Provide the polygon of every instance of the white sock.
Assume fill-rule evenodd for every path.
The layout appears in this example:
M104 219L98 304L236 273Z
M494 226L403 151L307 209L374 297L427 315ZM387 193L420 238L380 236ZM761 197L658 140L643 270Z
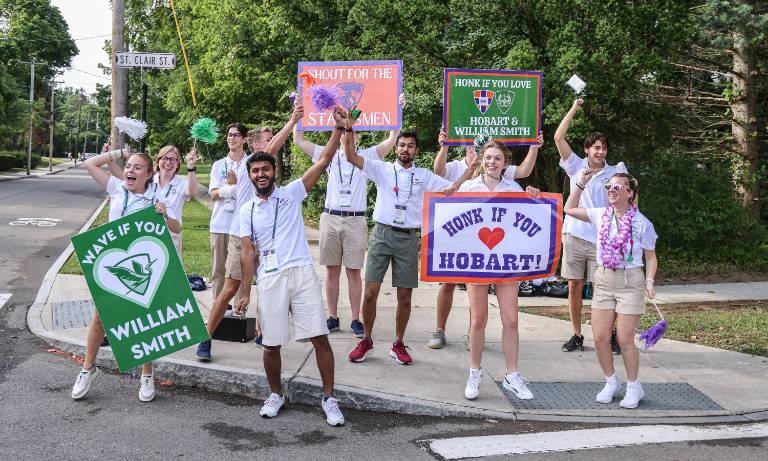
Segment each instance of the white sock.
M627 387L639 387L640 385L639 379L634 381L627 381Z

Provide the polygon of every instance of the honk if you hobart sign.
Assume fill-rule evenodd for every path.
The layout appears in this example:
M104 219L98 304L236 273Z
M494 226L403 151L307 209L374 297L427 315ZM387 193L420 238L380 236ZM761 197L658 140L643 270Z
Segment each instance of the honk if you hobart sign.
M421 280L457 283L465 282L490 284L541 278L553 275L559 261L562 214L562 198L560 194L543 193L537 198L531 198L527 193L457 193L449 197L437 193L425 194L423 212L421 271Z
M124 371L208 339L207 332L181 263L163 218L150 207L73 237L72 242L81 267L119 368Z

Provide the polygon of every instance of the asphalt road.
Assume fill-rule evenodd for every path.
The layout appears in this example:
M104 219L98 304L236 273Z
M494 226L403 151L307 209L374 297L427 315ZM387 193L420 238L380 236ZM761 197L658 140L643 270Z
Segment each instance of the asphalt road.
M69 357L49 352L47 345L26 330L25 315L48 268L67 245L69 237L77 231L98 206L104 194L80 167L49 176L0 182L0 236L3 240L0 255L0 294L11 293L11 297L0 310L0 459L100 459L144 459L177 458L209 460L244 458L271 459L354 460L367 459L428 460L437 458L422 440L456 437L498 435L591 428L598 426L571 423L513 422L438 418L346 411L347 426L335 429L326 424L319 407L290 405L277 418L268 420L258 417L261 401L188 388L158 385L158 398L149 404L137 401L138 379L127 375L105 373L98 377L86 399L75 402L68 397L79 366ZM766 460L768 438L652 445L494 458L524 460L659 459L698 460ZM58 218L54 226L10 226L21 218Z

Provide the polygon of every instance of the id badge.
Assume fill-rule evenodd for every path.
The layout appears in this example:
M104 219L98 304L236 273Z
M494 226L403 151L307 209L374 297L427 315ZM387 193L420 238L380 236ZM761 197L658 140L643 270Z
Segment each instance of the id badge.
M234 212L235 208L235 200L230 198L226 198L228 199L224 199L223 208L224 211L230 213Z
M262 264L264 264L265 269L265 273L273 272L278 270L278 261L276 251L273 249L269 250L262 251Z
M407 207L404 205L395 205L394 216L393 222L396 224L400 224L401 225L405 224L406 211Z
M343 208L347 208L352 206L351 190L347 189L343 189L339 191L339 206Z

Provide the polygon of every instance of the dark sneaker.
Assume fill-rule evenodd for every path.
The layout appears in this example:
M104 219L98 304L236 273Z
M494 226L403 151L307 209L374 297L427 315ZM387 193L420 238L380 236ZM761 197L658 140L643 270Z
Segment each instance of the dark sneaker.
M363 338L364 336L364 327L363 323L358 320L353 320L350 326L354 336L357 338Z
M494 284L489 284L488 291L489 294L491 295L495 295L496 293L496 288Z
M583 335L581 336L574 334L568 341L563 344L561 350L566 352L570 352L579 349L580 351L584 351L584 347L583 345L584 339Z
M526 297L533 296L535 291L533 283L530 281L524 281L519 284L518 296L522 297Z
M465 283L459 283L456 285L457 289L458 289L462 291L467 291L467 287Z
M330 332L339 331L340 329L340 323L338 318L330 317L329 317L326 322L327 322L327 327L329 331Z
M613 355L621 355L621 349L619 344L617 340L617 334L615 330L612 332L611 341L611 348Z
M362 339L353 350L349 355L349 360L355 362L360 362L364 361L369 354L373 351L373 343L371 339Z
M412 359L408 353L406 349L407 348L402 341L396 341L393 345L390 351L390 355L394 360L403 365L408 365L412 363Z
M107 336L104 336L100 345L100 347L105 347L110 346L110 344Z
M254 340L254 342L257 346L262 347L263 347L262 340L263 342L263 335L257 335Z
M199 343L196 354L197 358L201 361L206 362L212 360L211 351L211 340L207 340Z
M568 287L567 283L553 282L548 282L543 284L541 289L542 293L546 296L560 298L568 298Z

